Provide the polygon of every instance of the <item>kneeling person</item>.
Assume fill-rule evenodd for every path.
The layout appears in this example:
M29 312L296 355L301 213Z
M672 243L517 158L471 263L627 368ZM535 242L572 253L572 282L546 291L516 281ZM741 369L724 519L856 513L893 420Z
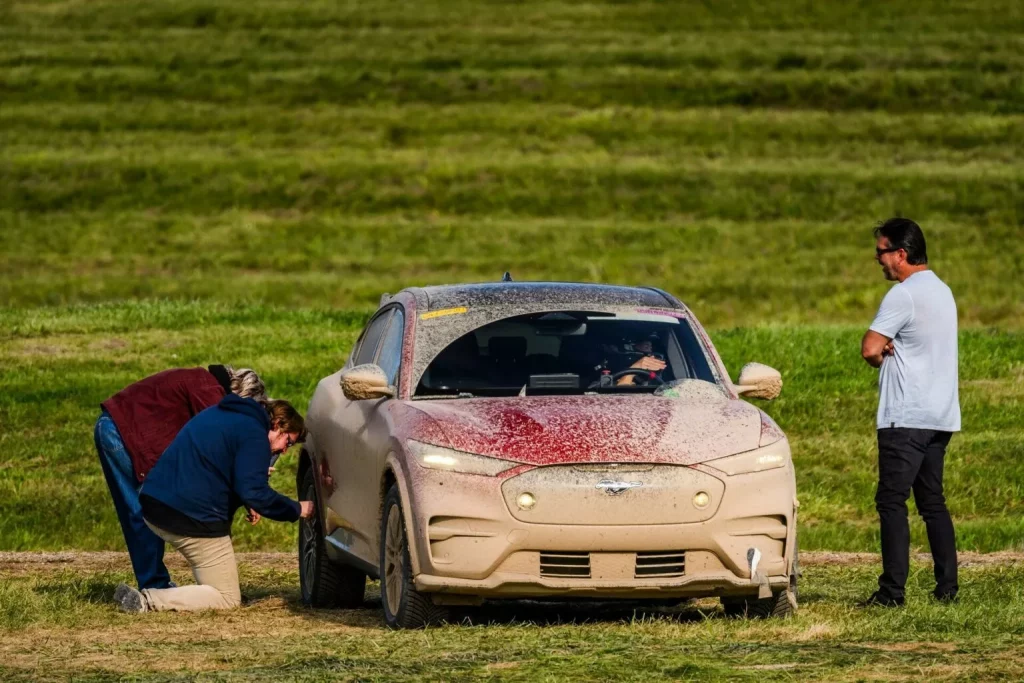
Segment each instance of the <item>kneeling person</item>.
M191 418L203 410L216 404L228 393L265 401L265 387L256 372L250 369L234 370L231 366L211 365L208 369L196 368L166 370L134 383L103 402L101 415L95 424L94 437L103 472L110 491L139 589L172 587L169 574L163 562L165 543L144 524L139 497L141 483L177 434Z
M138 591L122 583L114 595L124 611L184 611L233 608L240 604L241 596L230 530L235 511L242 505L269 519L286 522L313 516L313 504L309 501L296 502L269 487L268 474L272 454L279 454L305 438L304 418L286 401L270 401L265 404L231 394L220 401L214 409L205 410L186 424L147 476L140 497L145 523L155 534L181 552L189 564L198 585Z

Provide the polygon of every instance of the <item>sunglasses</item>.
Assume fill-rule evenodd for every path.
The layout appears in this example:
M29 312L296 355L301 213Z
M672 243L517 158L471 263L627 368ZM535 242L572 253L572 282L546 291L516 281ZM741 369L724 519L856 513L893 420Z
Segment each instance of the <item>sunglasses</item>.
M894 247L885 249L881 249L876 247L875 252L876 250L876 257L880 257L884 254L899 251L902 247Z

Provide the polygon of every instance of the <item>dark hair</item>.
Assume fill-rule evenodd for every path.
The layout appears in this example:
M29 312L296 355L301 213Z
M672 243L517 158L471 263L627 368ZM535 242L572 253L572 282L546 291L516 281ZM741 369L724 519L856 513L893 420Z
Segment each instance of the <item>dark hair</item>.
M302 417L291 404L283 400L268 399L263 405L268 415L271 425L271 430L278 429L285 432L298 434L297 443L304 442L307 436L307 431Z
M907 263L914 265L928 264L925 238L919 225L910 219L897 217L889 219L874 229L874 237L886 237L892 247L903 249L907 255Z

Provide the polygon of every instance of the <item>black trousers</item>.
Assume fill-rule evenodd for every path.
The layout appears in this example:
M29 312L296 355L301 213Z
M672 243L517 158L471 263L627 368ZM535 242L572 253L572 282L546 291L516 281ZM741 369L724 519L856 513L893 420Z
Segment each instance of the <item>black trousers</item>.
M912 489L916 505L925 523L934 565L937 596L955 595L958 591L957 558L954 528L943 495L943 468L945 451L952 434L947 432L907 428L878 429L879 479L875 500L880 519L883 572L878 580L880 593L897 600L903 598L909 570L910 535L906 502Z

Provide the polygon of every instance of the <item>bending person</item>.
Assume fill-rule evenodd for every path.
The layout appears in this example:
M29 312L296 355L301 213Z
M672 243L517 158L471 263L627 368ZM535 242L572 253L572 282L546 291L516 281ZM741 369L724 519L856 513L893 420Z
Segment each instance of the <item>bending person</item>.
M218 403L228 392L259 400L266 399L264 384L255 371L248 369L234 370L231 366L212 365L205 369L197 367L166 370L133 383L102 403L102 412L95 425L94 438L101 465L116 511L139 588L167 588L173 585L163 561L165 545L144 523L138 494L144 479L174 438L190 419L203 410Z
M119 585L114 597L125 612L183 611L236 608L242 601L230 532L235 510L244 505L258 515L286 523L313 516L313 504L309 501L296 502L269 487L268 473L271 457L304 440L306 432L302 416L286 401L270 401L265 404L229 393L216 407L205 411L187 423L150 472L142 488L140 497L146 525L158 536L181 552L191 567L197 585L139 591L125 584Z

